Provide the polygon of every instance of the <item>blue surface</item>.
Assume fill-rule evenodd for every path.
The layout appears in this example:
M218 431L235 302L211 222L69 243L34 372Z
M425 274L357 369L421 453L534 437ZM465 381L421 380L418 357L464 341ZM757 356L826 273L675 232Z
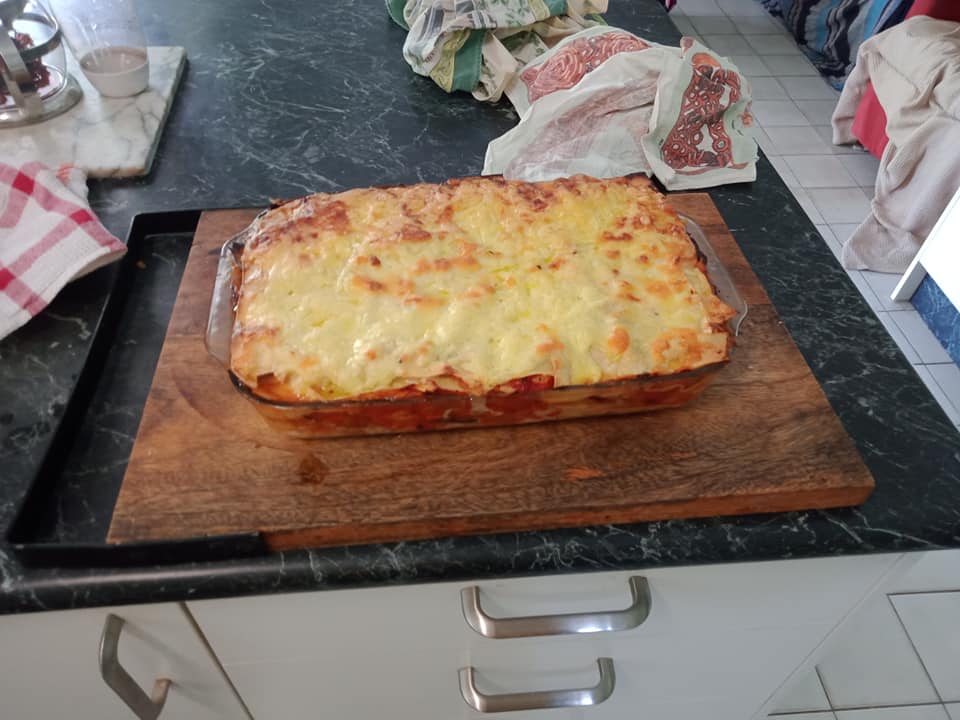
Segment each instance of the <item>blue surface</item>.
M933 279L927 275L914 295L911 299L913 305L930 329L947 351L954 362L960 365L960 311L953 305Z

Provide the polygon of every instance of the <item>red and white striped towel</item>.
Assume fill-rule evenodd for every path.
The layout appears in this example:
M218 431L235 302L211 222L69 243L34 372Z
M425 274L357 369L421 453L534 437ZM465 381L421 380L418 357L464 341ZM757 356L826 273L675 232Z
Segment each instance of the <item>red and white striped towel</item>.
M7 336L45 308L66 284L121 257L126 249L125 245L107 231L91 211L86 199L85 177L82 172L66 166L58 174L42 163L32 162L17 166L0 162L0 339Z

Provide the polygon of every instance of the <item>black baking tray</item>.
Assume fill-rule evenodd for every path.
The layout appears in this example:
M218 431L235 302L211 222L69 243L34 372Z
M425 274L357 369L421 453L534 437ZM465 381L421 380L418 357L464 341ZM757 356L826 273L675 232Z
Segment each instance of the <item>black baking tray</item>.
M115 269L114 283L87 358L45 456L4 538L24 565L68 567L116 566L194 562L262 555L269 552L259 533L253 533L156 542L112 544L104 542L152 380L201 210L140 214L133 219L127 240L128 251Z

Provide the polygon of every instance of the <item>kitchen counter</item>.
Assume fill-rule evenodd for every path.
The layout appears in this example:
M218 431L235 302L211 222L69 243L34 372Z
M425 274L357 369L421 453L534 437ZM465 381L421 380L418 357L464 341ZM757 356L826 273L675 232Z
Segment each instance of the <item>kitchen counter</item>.
M0 612L9 612L434 580L960 547L960 437L847 277L770 164L762 158L756 182L711 190L713 199L876 479L876 491L861 508L638 524L279 553L249 559L158 566L29 568L23 565L9 546L0 545ZM482 105L463 93L451 96L409 70L400 54L405 33L390 21L380 1L311 8L286 0L221 0L199 4L185 0L140 0L151 43L185 45L190 64L163 137L152 174L141 180L92 183L91 202L110 230L123 237L136 214L188 208L263 206L268 199L368 185L430 181L479 173L487 142L513 126L517 119L508 104ZM117 271L109 267L69 286L46 312L0 344L0 531L10 526L66 408ZM111 438L112 453L85 455L65 472L63 500L55 509L63 540L103 542L124 461L135 437L141 406L96 407L95 427ZM611 0L608 22L659 42L676 42L677 32L655 0ZM142 372L135 379L145 394L151 378Z

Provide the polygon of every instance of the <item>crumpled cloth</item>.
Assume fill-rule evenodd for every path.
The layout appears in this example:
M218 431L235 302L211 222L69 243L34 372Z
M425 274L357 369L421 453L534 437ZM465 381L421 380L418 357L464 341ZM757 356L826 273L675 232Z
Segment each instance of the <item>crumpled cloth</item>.
M87 202L86 176L82 171L65 165L58 173L38 161L15 165L0 162L0 339L7 336L45 308L67 283L118 259L126 250L126 246L106 230L92 212Z
M416 73L430 77L447 92L459 90L471 92L477 100L496 102L521 66L547 50L555 40L603 22L598 13L606 12L607 0L385 0L391 19L409 31L403 47L403 57Z
M648 42L623 30L604 26L589 28L567 38L525 66L505 91L522 119L517 126L489 144L483 172L526 181L546 180L582 173L598 177L614 177L639 172L655 176L670 190L698 188L756 180L757 146L752 133L751 94L749 83L728 59L720 57L692 38L683 38L679 48Z
M860 47L856 64L847 81L832 119L834 144L854 143L853 120L869 80L887 116L886 131L889 141L881 157L870 214L843 245L842 262L847 268L894 272L904 272L960 185L960 34L960 24L919 15L867 40Z

